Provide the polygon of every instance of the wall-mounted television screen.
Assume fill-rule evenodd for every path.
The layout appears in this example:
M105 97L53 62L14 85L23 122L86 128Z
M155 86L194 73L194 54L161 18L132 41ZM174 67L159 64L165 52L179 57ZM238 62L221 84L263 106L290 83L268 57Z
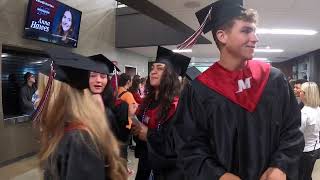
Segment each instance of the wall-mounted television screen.
M60 2L55 0L29 0L25 26L24 35L25 38L38 40L65 46L72 47L77 47L78 43L78 39L82 12Z

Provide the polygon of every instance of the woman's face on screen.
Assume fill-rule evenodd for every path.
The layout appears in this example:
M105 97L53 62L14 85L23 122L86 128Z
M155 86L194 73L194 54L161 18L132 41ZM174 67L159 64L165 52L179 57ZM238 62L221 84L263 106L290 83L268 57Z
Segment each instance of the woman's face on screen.
M65 11L65 12L62 18L62 27L63 31L67 31L71 28L72 22L72 15L70 11Z

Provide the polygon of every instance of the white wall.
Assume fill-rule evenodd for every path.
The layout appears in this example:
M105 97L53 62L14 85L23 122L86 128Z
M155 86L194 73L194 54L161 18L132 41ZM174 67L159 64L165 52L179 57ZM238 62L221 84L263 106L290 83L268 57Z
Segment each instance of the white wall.
M82 11L82 17L79 37L78 48L73 49L71 50L83 55L91 55L99 53L103 54L112 60L119 62L119 66L121 70L124 70L124 65L128 65L133 67L137 67L137 71L143 76L147 76L147 66L148 58L129 51L128 50L118 49L114 47L115 41L115 12L116 2L113 0L59 0L62 2L81 11ZM28 1L29 0L0 0L0 46L4 44L27 48L43 50L49 47L57 46L51 44L22 38Z

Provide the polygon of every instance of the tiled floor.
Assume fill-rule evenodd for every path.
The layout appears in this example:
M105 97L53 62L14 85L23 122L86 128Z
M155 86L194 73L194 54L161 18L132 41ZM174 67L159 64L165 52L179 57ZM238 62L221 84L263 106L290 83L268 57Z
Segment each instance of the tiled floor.
M41 180L41 173L39 169L37 167L37 161L35 157L31 157L33 158L28 158L16 163L0 168L0 180ZM129 155L129 162L128 167L134 169L135 173L136 172L137 164L138 164L138 160L134 158L133 154L130 150ZM320 180L320 161L317 161L317 162L314 168L313 177L314 180ZM130 176L128 180L134 180L135 174L131 176Z

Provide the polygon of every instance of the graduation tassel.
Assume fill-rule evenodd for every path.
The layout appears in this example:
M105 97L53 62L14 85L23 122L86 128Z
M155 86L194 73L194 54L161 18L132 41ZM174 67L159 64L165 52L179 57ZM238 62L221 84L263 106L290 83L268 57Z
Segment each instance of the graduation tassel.
M117 100L118 98L118 83L117 70L115 66L113 72L113 73L115 77L115 96Z
M205 19L201 25L195 32L194 34L193 34L182 43L177 46L177 49L182 50L188 48L192 48L193 46L196 42L199 37L202 33L205 26L208 21L209 20L211 19L211 15L212 7L211 7L208 13L205 18Z
M40 121L39 118L47 102L50 97L52 87L54 78L55 76L55 71L53 67L53 61L51 64L51 68L48 82L46 86L45 90L37 108L33 113L31 117L31 118L33 122L34 126Z

